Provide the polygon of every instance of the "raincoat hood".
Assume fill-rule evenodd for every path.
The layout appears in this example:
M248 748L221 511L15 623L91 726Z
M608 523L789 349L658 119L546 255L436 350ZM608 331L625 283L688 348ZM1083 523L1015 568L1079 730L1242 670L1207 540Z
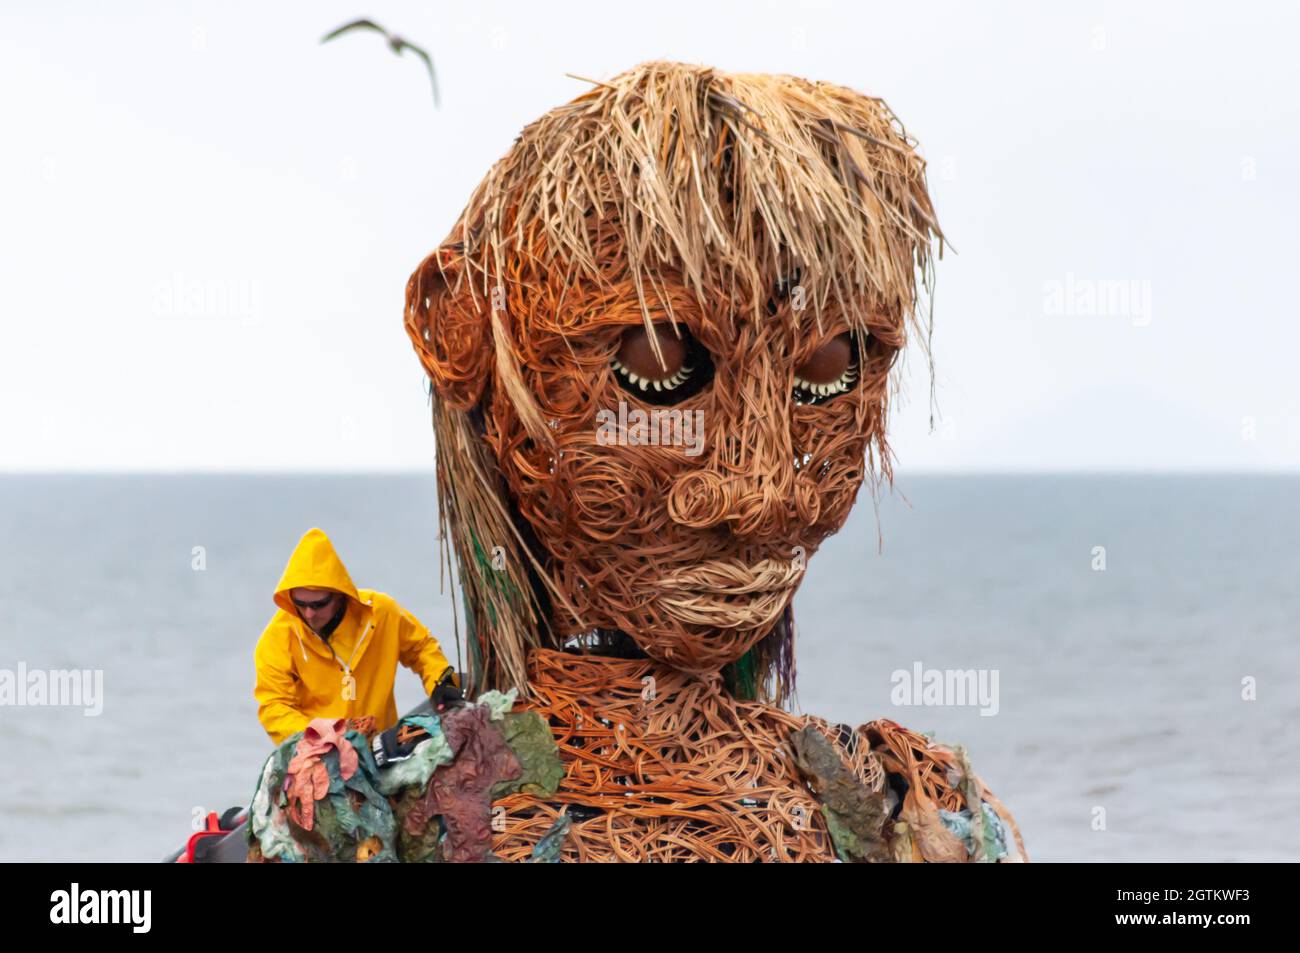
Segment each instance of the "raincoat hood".
M355 603L360 603L361 599L345 567L325 533L318 528L312 528L303 535L291 556L275 589L274 598L276 605L290 615L296 617L297 611L290 597L290 589L301 587L332 589L343 593Z
M451 665L427 627L386 593L355 586L326 534L314 527L300 539L275 589L274 600L278 608L261 635L254 652L255 688L259 719L275 744L305 729L313 719L374 717L380 731L398 722L394 690L396 668L400 665L418 674L426 694L432 693L448 673L456 680ZM298 586L340 591L348 597L348 609L327 642L311 631L294 608L289 592Z

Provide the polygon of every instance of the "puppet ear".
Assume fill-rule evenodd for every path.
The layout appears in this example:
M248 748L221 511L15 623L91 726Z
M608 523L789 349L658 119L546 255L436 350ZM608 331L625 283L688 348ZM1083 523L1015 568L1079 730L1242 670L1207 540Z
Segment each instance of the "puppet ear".
M468 410L478 404L490 372L492 351L492 331L485 301L474 299L469 286L469 277L464 275L463 247L458 243L443 245L421 262L408 281L406 292L405 328L438 396L453 409Z

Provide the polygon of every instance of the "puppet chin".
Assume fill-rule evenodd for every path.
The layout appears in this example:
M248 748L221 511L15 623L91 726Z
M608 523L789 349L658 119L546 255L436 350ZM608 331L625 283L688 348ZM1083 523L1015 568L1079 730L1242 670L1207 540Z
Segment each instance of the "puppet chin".
M804 574L802 564L764 558L751 566L733 558L709 560L665 576L659 582L660 595L657 600L667 616L683 623L730 629L766 628L773 624L792 596Z
M751 565L732 559L715 559L668 574L658 581L653 614L660 620L660 627L632 633L634 639L648 655L684 671L715 671L736 660L769 633L787 607L805 572L802 564L766 559Z

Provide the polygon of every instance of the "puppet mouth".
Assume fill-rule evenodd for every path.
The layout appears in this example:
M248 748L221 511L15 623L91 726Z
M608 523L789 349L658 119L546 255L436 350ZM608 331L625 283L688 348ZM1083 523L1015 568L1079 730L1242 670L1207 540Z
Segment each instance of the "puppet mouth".
M659 593L657 600L665 613L683 623L729 629L755 629L774 623L803 577L805 570L802 562L765 559L751 565L730 559L706 561L661 577L657 582Z

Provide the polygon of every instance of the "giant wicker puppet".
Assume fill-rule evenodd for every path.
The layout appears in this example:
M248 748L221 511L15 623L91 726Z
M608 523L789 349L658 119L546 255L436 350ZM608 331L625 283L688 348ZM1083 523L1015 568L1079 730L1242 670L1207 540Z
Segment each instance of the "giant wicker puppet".
M843 526L861 486L891 477L885 429L891 369L917 319L940 234L915 144L883 102L843 87L784 75L730 74L698 65L651 62L626 71L529 124L477 188L447 239L418 266L406 287L405 327L431 380L442 538L454 554L465 606L470 684L476 691L517 689L516 709L542 714L556 742L565 773L553 795L517 792L495 802L492 856L525 860L562 816L568 819L562 859L598 861L1010 861L1027 859L1014 819L971 770L965 755L884 719L853 728L786 711L794 677L792 598L819 543Z

